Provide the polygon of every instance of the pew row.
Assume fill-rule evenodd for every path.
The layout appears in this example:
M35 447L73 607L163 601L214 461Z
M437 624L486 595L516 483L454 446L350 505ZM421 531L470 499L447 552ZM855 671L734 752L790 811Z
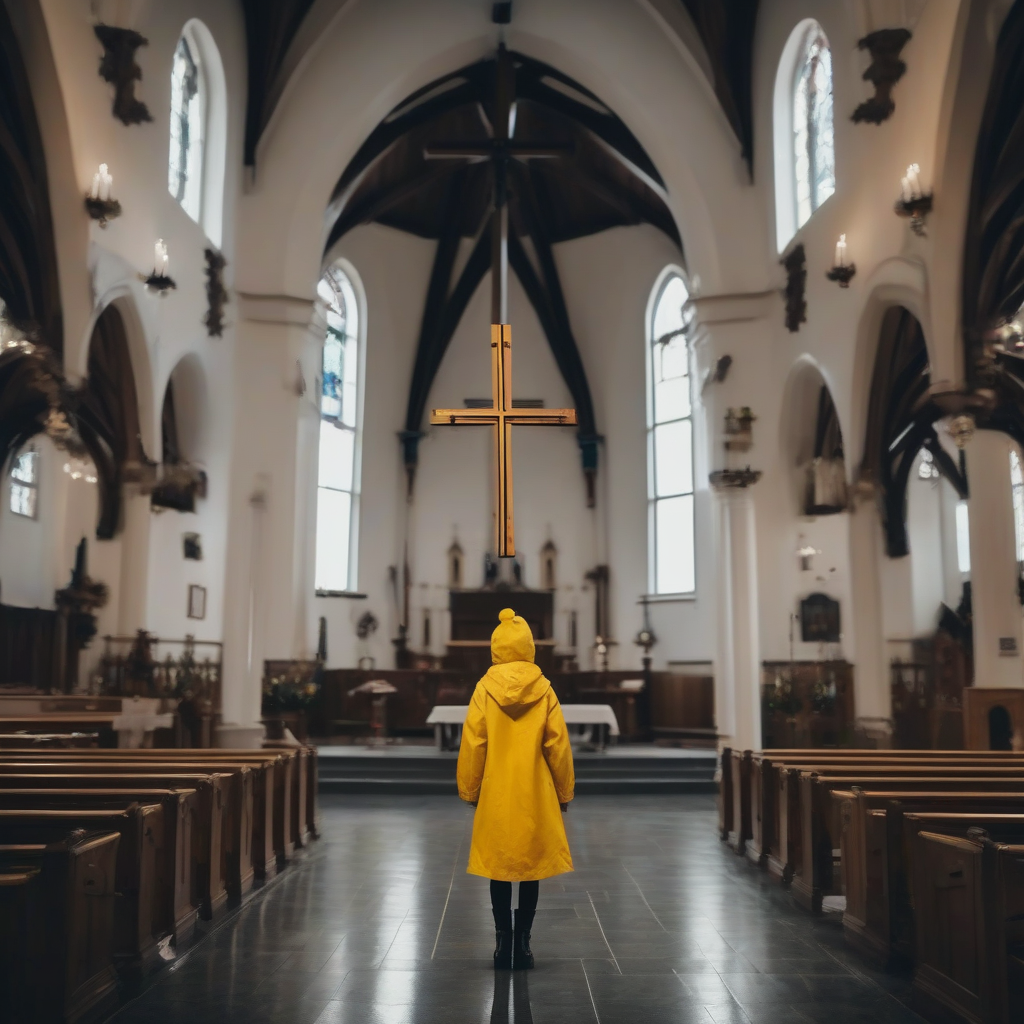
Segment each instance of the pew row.
M70 764L57 766L41 764L0 764L0 784L14 788L121 788L128 784L151 788L193 788L198 797L198 813L192 822L192 861L193 897L203 919L209 920L225 905L229 897L228 859L224 852L224 833L229 827L229 806L231 802L231 775L224 773L172 773L153 771L148 765L146 773L129 771L129 766L99 766L95 769Z
M961 836L972 826L982 827L1003 839L1024 841L1024 792L1008 793L962 791L946 792L876 792L856 789L832 792L842 824L842 880L847 902L842 922L847 941L877 965L885 968L913 962L915 943L915 924L910 888L916 834L923 829Z
M117 897L114 901L113 956L132 961L144 959L155 951L154 926L154 910L158 905L159 875L158 850L164 841L164 808L159 804L132 804L125 808L56 810L52 809L13 810L0 808L0 835L4 845L49 844L59 842L70 833L76 831L117 833L120 838L117 848L115 879Z
M117 997L117 980L112 957L116 866L120 836L117 832L95 834L75 831L51 843L0 844L0 1000L5 1020L57 1024L98 1016L113 1007Z
M114 789L34 788L10 789L0 788L0 809L21 810L125 809L134 803L163 805L164 811L164 844L158 851L158 883L153 895L153 939L158 940L170 935L179 949L192 938L198 914L198 906L194 899L192 876L192 838L193 822L199 815L199 801L195 790L123 788Z
M898 775L887 774L895 769L852 769L847 773L841 769L824 769L838 774L821 774L818 770L785 769L790 789L797 788L799 796L798 814L788 814L782 838L785 858L784 874L790 877L791 892L801 905L815 912L820 911L824 896L839 894L838 884L839 874L835 868L840 852L838 845L841 829L831 797L833 790L847 790L854 786L882 791L913 790L924 792L937 792L964 789L980 792L1019 792L1024 790L1024 768L1005 766L986 768L959 767L953 768L934 768L903 765Z
M980 828L972 828L965 837L926 831L917 833L912 880L912 895L918 919L914 992L919 1009L932 1019L1005 1024L1019 1020L1024 991L1024 845L996 842Z

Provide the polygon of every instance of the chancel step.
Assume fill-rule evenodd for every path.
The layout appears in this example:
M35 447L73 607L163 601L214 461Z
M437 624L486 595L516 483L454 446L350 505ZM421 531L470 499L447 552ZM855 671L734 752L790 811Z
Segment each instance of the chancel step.
M456 753L417 752L393 747L378 751L321 747L318 790L330 793L456 794ZM613 750L607 754L580 752L575 754L576 794L654 794L709 793L718 791L714 779L716 760L714 752L687 750L662 750L649 754L634 754Z

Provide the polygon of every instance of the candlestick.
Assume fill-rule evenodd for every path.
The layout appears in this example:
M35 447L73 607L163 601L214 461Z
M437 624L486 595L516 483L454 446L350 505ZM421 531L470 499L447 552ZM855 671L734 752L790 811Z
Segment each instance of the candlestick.
M154 251L155 255L154 270L157 275L165 278L167 275L169 261L167 245L163 239L158 239L155 244Z
M907 167L907 179L911 192L910 198L916 198L921 196L922 192L919 175L920 169L918 164L914 163Z
M846 267L847 246L845 232L839 236L835 251L835 266L840 267Z

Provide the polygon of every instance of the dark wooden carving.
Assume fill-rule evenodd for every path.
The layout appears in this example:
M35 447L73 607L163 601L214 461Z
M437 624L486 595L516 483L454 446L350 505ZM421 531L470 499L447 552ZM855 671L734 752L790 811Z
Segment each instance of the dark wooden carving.
M60 290L48 185L46 160L28 76L12 23L4 5L0 3L0 305L6 306L5 319L34 341L48 346L59 358L64 348Z
M148 40L136 31L98 23L93 30L104 48L104 54L100 61L99 74L106 81L114 86L113 114L127 126L149 122L153 119L145 103L135 97L135 83L142 79L142 71L135 59L135 53L140 46L148 45Z
M869 52L872 62L862 76L864 80L873 83L876 94L858 105L850 118L856 123L881 124L891 116L895 109L892 93L894 85L902 78L907 66L900 58L901 51L911 37L911 31L902 28L876 30L858 41L858 48Z
M223 283L223 271L227 261L221 253L211 248L206 248L204 252L206 263L206 290L208 309L203 321L209 336L222 337L224 324L224 308L228 300L228 295Z
M839 643L841 638L840 603L823 593L815 593L800 601L801 640L806 643Z
M806 267L806 258L804 246L801 242L779 260L787 272L787 284L784 292L786 301L785 316L786 327L791 332L798 332L800 324L806 322L806 308L805 291L807 274Z

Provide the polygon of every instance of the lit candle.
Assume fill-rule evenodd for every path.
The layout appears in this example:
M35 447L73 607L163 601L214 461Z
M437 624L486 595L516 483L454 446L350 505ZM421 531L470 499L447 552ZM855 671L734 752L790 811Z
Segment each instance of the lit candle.
M910 184L907 176L901 177L901 197L904 202L908 202L912 199Z
M100 185L101 177L98 171L93 177L90 195L90 199L100 199Z
M907 167L907 180L911 190L911 194L912 198L919 198L922 194L919 175L920 169L918 164L914 163Z
M99 173L101 192L99 198L105 201L110 201L112 192L112 177L108 171L108 166L105 162L99 165Z
M848 264L846 263L847 249L846 236L844 232L840 236L835 248L835 266L840 267L844 267Z
M166 277L168 269L168 249L164 239L158 239L155 245L155 257L154 270L157 276Z

